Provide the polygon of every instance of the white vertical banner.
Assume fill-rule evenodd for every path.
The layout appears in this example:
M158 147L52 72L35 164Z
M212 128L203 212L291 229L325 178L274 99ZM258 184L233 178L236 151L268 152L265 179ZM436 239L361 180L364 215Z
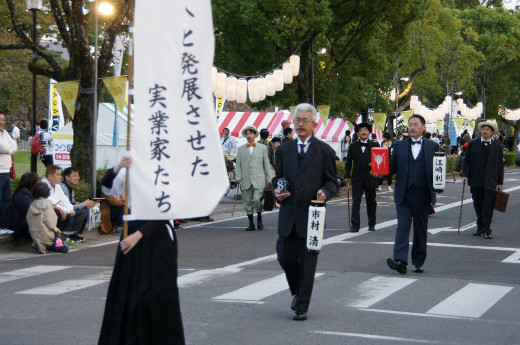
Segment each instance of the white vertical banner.
M157 219L190 218L210 215L226 191L228 182L215 116L211 88L211 71L214 53L214 39L211 6L210 0L191 1L187 0L136 0L134 36L135 85L134 89L135 123L131 144L134 159L130 174L130 193L132 214L138 219Z
M123 38L119 36L116 36L113 51L114 72L114 76L118 78L121 74L124 52L125 42Z

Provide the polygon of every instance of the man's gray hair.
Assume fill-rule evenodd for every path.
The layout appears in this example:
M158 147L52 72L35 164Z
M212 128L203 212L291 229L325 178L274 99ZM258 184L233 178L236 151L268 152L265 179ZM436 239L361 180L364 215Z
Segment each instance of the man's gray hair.
M303 112L311 112L312 114L312 119L314 123L317 123L319 119L317 110L316 109L314 106L308 103L301 103L297 105L294 112L294 117L296 117L298 113L298 112L302 111Z

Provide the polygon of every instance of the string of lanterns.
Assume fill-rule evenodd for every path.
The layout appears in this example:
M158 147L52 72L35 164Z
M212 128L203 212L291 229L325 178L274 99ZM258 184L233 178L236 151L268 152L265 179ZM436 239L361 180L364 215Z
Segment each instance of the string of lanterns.
M424 117L427 123L435 123L436 121L443 120L445 115L450 112L450 107L452 103L452 96L446 96L443 102L435 109L430 109L421 103L417 95L412 95L410 101L410 107L415 113ZM481 116L483 111L483 105L479 101L475 107L468 107L464 102L462 98L458 98L456 102L458 111L460 112L461 116L465 118L469 121L475 120Z
M244 77L237 78L232 74L228 76L223 70L219 72L217 68L213 67L211 72L212 90L216 98L225 98L229 101L235 101L238 103L246 103L248 98L251 103L255 103L265 100L267 96L273 96L278 92L283 91L284 85L293 83L293 78L299 74L300 64L300 57L297 55L291 55L287 61L277 68L265 75L252 76L248 79Z
M507 109L506 107L504 111L505 113L501 115L507 120L514 121L520 120L520 108L514 109Z

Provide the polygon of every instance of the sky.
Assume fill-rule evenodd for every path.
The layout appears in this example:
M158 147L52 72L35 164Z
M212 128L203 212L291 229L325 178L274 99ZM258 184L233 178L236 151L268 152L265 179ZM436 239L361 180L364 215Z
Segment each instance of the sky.
M520 0L504 0L503 3L506 8L510 9L514 9L516 7L514 6L520 5Z

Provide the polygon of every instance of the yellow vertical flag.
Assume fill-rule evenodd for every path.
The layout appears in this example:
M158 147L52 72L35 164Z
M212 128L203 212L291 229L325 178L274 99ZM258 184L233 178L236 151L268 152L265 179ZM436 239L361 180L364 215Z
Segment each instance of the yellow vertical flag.
M470 132L473 132L476 124L476 121L474 120L472 121L468 121L468 126L470 130Z
M328 122L328 118L330 113L330 105L320 105L316 107L319 113L323 123L325 124Z
M386 122L387 116L386 118L386 113L373 113L371 114L373 121L373 123L376 127L378 129L384 130Z
M54 83L54 87L58 92L63 102L71 117L74 118L75 110L75 105L79 88L79 82L73 81L68 82L64 82Z
M438 132L439 133L443 133L444 125L444 120L438 120L437 122L436 120L435 126L436 124L436 128Z
M121 76L119 77L107 77L102 79L106 87L110 94L113 98L116 104L119 111L123 112L126 103L127 97L127 76Z
M413 110L408 110L410 111L402 111L401 114L403 117L404 123L407 127L408 122L410 118L413 114L414 113Z
M294 118L294 114L296 106L290 106L289 108L293 118Z
M216 101L216 110L217 120L218 120L223 109L224 103L224 98L217 98Z
M492 121L495 125L498 130L498 125L496 119L493 119Z

